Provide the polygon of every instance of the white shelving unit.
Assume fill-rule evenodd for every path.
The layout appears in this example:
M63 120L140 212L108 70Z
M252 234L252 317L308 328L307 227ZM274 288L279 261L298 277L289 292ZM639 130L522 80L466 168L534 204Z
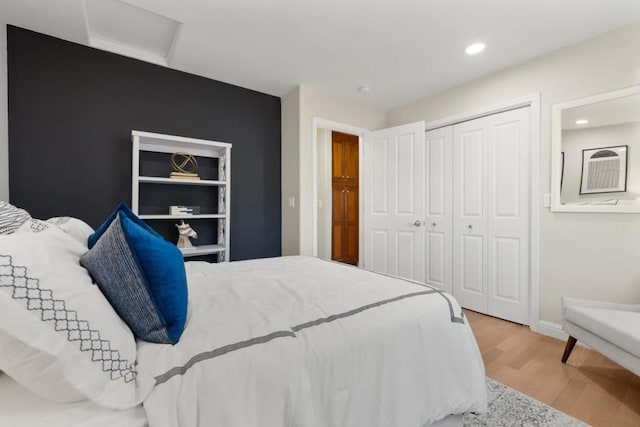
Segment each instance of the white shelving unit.
M150 183L184 185L212 186L222 186L228 183L224 181L212 180L193 180L166 178L159 177L139 176L139 182L146 183Z
M229 261L230 239L230 229L231 149L232 145L228 143L138 131L134 130L132 134L133 149L132 166L132 209L142 220L173 220L206 219L218 221L217 240L216 244L201 245L191 249L182 250L184 257L217 254L219 262ZM141 184L154 184L182 186L198 186L209 187L218 194L218 213L214 214L184 215L155 214L140 214L140 192ZM146 176L140 176L140 152L168 153L183 152L199 157L218 158L218 180L192 180L174 179L166 177Z

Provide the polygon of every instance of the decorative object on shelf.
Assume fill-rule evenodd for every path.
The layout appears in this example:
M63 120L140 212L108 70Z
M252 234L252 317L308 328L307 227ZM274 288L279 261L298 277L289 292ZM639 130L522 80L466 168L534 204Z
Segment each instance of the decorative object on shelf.
M170 161L173 171L170 175L170 178L176 179L199 180L200 178L197 173L198 169L197 159L191 154L181 152L177 152L172 154Z
M191 237L197 239L198 237L197 233L191 227L191 226L183 221L179 224L175 224L178 229L179 234L179 238L176 245L180 249L196 249L193 245L190 240Z
M581 179L580 194L608 193L609 192L626 192L627 180L627 167L628 145L621 145L619 146L605 147L593 149L587 149L582 151L583 155L582 175Z
M201 211L199 206L184 206L178 205L176 206L170 206L169 214L174 216L191 215L200 215Z

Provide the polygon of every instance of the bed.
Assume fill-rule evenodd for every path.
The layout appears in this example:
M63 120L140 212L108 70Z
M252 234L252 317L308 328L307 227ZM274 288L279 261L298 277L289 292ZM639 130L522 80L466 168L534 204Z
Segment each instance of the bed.
M7 375L0 373L0 426L5 427L68 427L72 426L101 427L147 427L148 424L144 408L140 405L127 410L117 411L103 408L90 401L85 401L74 403L58 403L47 400L30 392L18 384Z
M432 287L362 270L354 267L310 257L296 256L217 264L186 262L189 297L187 324L177 345L139 341L127 360L136 359L124 372L136 375L118 395L117 403L107 405L99 398L71 403L51 403L20 387L6 375L0 377L0 426L67 425L181 427L204 426L285 426L316 427L461 425L461 413L487 411L484 366L473 334L457 302L451 296ZM3 287L0 264L0 304L10 296ZM0 312L0 330L11 320L4 312ZM120 345L119 361L128 352Z

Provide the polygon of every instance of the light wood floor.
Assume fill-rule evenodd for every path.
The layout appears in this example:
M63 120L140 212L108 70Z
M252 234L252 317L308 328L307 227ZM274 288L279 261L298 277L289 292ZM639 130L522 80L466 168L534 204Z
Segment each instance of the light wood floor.
M465 310L479 345L485 365L487 376L594 426L640 426L640 378L597 353L577 345L565 366L560 362L565 342L531 332L527 327Z

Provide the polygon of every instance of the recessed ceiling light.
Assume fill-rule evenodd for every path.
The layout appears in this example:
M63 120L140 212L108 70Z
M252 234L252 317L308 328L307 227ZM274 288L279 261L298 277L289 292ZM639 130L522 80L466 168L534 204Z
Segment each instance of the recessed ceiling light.
M465 48L465 53L469 55L474 55L479 53L485 50L486 47L484 43L475 43L470 45Z
M363 86L358 87L358 91L363 93L367 93L371 91L371 87L367 85L363 85Z
M578 125L582 125L590 123L589 122L589 120L585 119L579 119L574 122Z

